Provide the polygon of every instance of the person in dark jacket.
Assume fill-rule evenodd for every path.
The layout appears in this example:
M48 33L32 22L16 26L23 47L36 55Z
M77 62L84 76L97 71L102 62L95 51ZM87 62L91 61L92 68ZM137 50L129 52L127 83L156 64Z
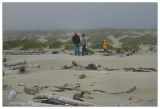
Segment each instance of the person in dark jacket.
M75 32L72 38L73 44L74 42L75 55L76 57L77 55L80 56L80 39L78 34L76 33Z

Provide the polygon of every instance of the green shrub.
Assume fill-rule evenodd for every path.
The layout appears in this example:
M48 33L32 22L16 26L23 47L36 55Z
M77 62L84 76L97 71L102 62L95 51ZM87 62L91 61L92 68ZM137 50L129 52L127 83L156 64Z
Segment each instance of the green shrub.
M8 50L12 49L16 47L22 46L23 45L23 41L19 40L7 40L9 41L4 41L3 44L3 48L4 50Z
M127 51L130 50L134 50L138 51L140 48L139 47L141 44L154 46L157 45L157 37L152 35L153 34L146 34L140 37L127 37L120 40L120 42L123 44L121 45L123 50Z
M10 50L12 48L8 43L4 42L3 47L4 50Z
M23 50L34 49L40 49L44 47L44 44L41 42L37 40L31 39L27 40L23 40L24 42L23 49L22 47Z
M13 49L13 48L22 46L23 51L24 50L33 49L38 49L36 48L40 49L45 47L45 44L37 40L33 39L26 39L24 40L13 40L5 41L3 44L3 49L6 50Z
M66 43L64 46L65 51L66 50L70 50L74 49L74 47L72 43Z
M124 44L125 45L139 45L144 44L145 45L149 44L150 45L157 45L157 37L154 36L150 34L147 34L141 37L127 37L120 40L120 42Z
M141 40L142 44L146 44L153 45L157 45L157 36L153 36L153 35L148 33L148 34L143 35L145 36L140 37L140 42Z
M90 47L93 49L101 49L102 48L102 44L100 43L92 43Z
M134 50L136 51L140 50L139 46L134 44L135 45L129 45L131 44L127 45L122 44L122 45L121 49L125 51L129 51L132 50L130 51Z
M49 47L50 49L55 48L60 48L63 44L63 42L59 41L52 41L54 42L49 42Z

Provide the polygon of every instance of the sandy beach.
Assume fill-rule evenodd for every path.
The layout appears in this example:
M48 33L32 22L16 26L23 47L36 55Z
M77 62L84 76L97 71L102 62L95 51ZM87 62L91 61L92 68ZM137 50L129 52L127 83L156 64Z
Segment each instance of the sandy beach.
M129 67L137 68L141 67L148 68L152 68L157 69L157 54L155 53L139 55L127 56L121 57L116 55L112 56L103 56L99 54L90 55L86 56L75 56L67 54L58 54L52 54L30 55L7 55L7 62L8 64L25 61L26 59L28 64L36 64L40 65L40 68L27 68L25 73L21 73L17 70L11 70L5 67L3 67L4 74L3 79L3 86L6 85L5 90L3 87L3 106L7 106L9 102L8 97L9 92L14 89L18 93L14 101L19 102L23 102L32 101L33 95L27 94L23 91L24 87L19 84L23 84L29 87L30 86L41 85L45 85L50 86L42 90L38 93L53 93L70 98L72 99L74 94L79 91L73 90L67 90L60 92L55 91L55 86L66 84L66 83L72 85L80 84L80 89L86 90L91 92L90 97L91 95L92 99L85 97L82 99L86 102L93 103L99 106L157 106L157 71L145 72L138 72L124 71L123 68L131 68ZM62 69L64 65L71 66L73 61L77 62L80 65L86 66L92 63L92 64L101 65L101 68L105 67L106 68L115 69L119 69L117 70L109 71L101 69L102 70L94 70ZM107 93L103 93L98 91L93 90L102 90L106 92L120 92L128 90L136 85L136 90L130 93L111 94ZM86 77L82 79L77 78L82 74L86 74Z
M2 4L2 18L3 16L2 25L2 56L3 60L2 65L2 103L3 107L86 107L158 107L158 24L157 20L158 2L132 2L97 2L32 2L16 3L6 2Z

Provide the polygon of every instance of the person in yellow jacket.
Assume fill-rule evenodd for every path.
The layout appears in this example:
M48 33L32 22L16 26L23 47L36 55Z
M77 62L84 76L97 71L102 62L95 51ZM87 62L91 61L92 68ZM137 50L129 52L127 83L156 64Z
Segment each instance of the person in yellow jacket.
M109 44L107 40L103 40L102 46L104 50L105 53L109 47Z

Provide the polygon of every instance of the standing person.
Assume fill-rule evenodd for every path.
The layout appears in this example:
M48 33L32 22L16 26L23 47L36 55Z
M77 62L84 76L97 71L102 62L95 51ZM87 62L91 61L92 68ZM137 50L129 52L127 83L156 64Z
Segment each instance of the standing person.
M73 44L74 42L75 55L76 57L77 55L80 56L80 39L78 34L76 33L75 32L72 38Z
M85 34L82 34L82 38L81 42L82 46L82 55L84 55L85 51L88 56L88 53L86 47L87 43L85 38Z
M109 46L108 42L104 39L102 45L102 46L104 50L104 52L107 52L107 50L109 47Z

